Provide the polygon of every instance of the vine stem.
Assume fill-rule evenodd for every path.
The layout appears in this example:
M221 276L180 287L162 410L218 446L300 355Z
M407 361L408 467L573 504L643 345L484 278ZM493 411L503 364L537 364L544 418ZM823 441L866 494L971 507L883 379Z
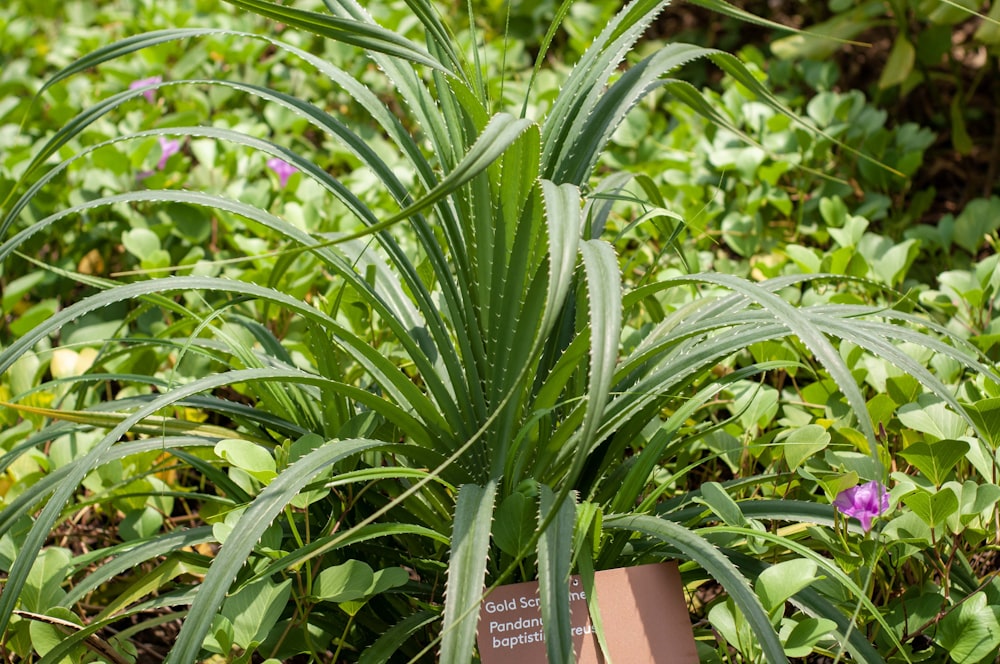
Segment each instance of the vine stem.
M851 632L853 631L859 617L862 606L862 602L859 600L854 609L848 628L845 632L841 645L832 664L840 664L847 647ZM879 559L885 551L885 546L880 543L878 547L873 554L862 589L863 595L867 596L874 577L874 571Z
M350 614L343 633L337 645L337 648L331 661L335 662L339 661L339 655L347 638L348 633L353 623L356 614Z

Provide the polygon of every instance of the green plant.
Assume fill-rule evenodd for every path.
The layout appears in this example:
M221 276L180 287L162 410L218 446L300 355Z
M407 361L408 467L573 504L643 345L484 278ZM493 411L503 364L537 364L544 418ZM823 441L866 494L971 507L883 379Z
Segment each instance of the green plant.
M879 31L886 31L893 44L879 68L879 74L870 93L898 100L915 97L914 90L923 91L925 99L935 98L937 110L931 115L939 126L950 131L951 145L959 154L968 155L974 148L974 138L968 129L995 101L989 87L991 62L995 60L1000 42L1000 3L980 3L969 0L846 0L828 3L828 16L814 27L817 35L794 35L774 41L772 51L778 58L823 60L833 55L840 47L835 41L818 35L843 39L865 38ZM983 109L979 102L972 103L979 88L986 89L989 106ZM861 44L863 53L870 44Z
M656 183L667 207L687 220L696 248L744 260L741 274L749 274L749 266L756 264L766 277L781 273L782 265L773 261L792 245L804 272L847 273L898 286L906 275L903 264L880 270L880 255L892 249L905 229L925 211L934 192L912 192L912 178L923 165L925 152L934 140L933 133L912 123L891 126L888 113L867 101L859 90L836 92L831 89L839 76L835 63L800 63L768 61L757 47L745 47L739 54L753 74L793 111L807 118L822 132L812 131L763 101L734 77L724 76L719 90L705 89L702 94L718 117L665 94L653 97L634 111L613 138L603 162L614 169L646 174ZM895 249L912 262L917 247ZM861 153L847 146L865 146ZM721 271L740 270L736 265ZM834 242L839 252L829 251Z
M692 583L714 577L726 590L733 635L753 634L747 656L786 662L786 653L843 648L870 662L878 656L842 606L856 601L880 617L858 584L810 548L756 526L765 521L833 523L832 508L811 503L736 505L729 494L771 485L760 475L686 491L677 481L703 462L689 456L748 415L761 424L768 410L753 388L767 370L813 372L825 390L837 447L850 450L857 477L883 480L885 451L851 367L831 337L887 359L960 414L959 399L898 344L921 344L984 377L990 373L970 349L914 330L923 321L892 308L834 305L824 277L785 276L757 283L721 274L665 275L623 288L618 257L602 232L627 177L591 178L610 136L642 96L660 87L696 105L703 95L671 74L691 59L706 58L781 109L741 62L729 54L671 43L620 73L618 65L665 3L640 0L623 8L583 54L549 107L533 97L531 82L514 105L499 97L476 48L467 56L429 2L410 1L427 46L379 26L355 2L330 0L323 14L256 0L230 0L233 5L364 51L388 80L370 84L285 39L216 29L170 29L124 39L76 61L48 82L49 90L73 75L144 49L209 38L266 44L327 79L368 115L343 117L299 96L240 80L181 79L152 84L156 91L195 87L238 93L303 117L309 130L336 140L381 192L369 198L276 137L207 124L142 129L87 145L53 166L49 161L96 120L145 94L142 88L114 94L71 120L37 150L4 206L2 260L38 262L23 251L34 236L56 233L63 221L99 210L168 211L160 224L121 237L139 271L113 280L55 267L48 270L86 289L78 301L24 326L0 355L14 407L27 424L7 433L3 466L31 479L6 497L0 524L9 575L0 602L0 621L12 650L58 659L125 616L151 627L168 607L188 607L169 661L191 662L208 653L281 659L304 653L373 662L396 656L419 660L438 648L440 662L470 662L483 586L538 576L550 661L570 661L568 577L574 567L590 585L594 569L679 556ZM176 188L150 178L136 190L102 194L35 221L21 219L30 203L70 168L127 143L172 137L229 143L246 159L262 153L291 164L346 215L291 220L221 193ZM165 245L173 226L206 224L198 209L241 231L242 263L182 258ZM112 309L119 326L101 329L98 351L84 373L53 368L59 330ZM47 542L52 532L86 507L95 510L121 540L93 552L74 554ZM766 542L775 556L801 558L835 579L831 593L776 586L761 561L746 558ZM105 607L69 639L40 641L30 613L68 618L85 594ZM807 439L760 441L758 450L795 474L797 445L830 443L810 428ZM748 348L786 343L792 353L726 366ZM197 514L202 526L163 530L178 503ZM747 396L728 413L712 409L713 398L729 391ZM809 495L839 470L799 475ZM679 220L654 208L647 218L674 234ZM782 615L787 599L825 621ZM565 2L543 44L532 77L539 73ZM203 158L193 147L176 158L187 168ZM139 564L145 574L114 581ZM164 490L168 473L184 476Z

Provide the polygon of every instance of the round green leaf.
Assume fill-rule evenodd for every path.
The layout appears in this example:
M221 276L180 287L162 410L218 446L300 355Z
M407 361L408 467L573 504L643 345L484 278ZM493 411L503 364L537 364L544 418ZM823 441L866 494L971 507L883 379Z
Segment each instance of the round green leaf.
M62 628L39 619L32 619L29 624L29 630L32 646L38 654L44 655L57 646L66 638L66 631ZM72 611L63 607L51 607L44 615L58 620L80 625L81 621ZM74 650L74 661L81 661L87 650L82 645Z
M333 602L344 602L364 598L375 581L374 574L370 566L359 560L349 560L342 564L325 569L314 579L313 594L316 598Z
M995 655L1000 644L1000 622L998 618L1000 607L988 606L987 595L978 591L943 619L936 633L935 642L942 647L956 664L971 664L982 661L987 657Z
M772 612L783 605L785 601L799 591L808 586L816 579L817 566L815 562L804 559L794 559L777 563L768 568L760 574L755 583L755 591L767 611Z
M783 633L785 653L790 657L801 658L809 655L818 641L836 628L836 624L831 620L820 618L805 618L796 622L786 637Z
M277 622L288 603L291 591L291 579L287 579L278 585L267 578L245 586L226 599L220 613L231 621L233 632L233 642L244 649L250 649L264 640Z
M371 596L382 593L392 588L405 585L409 580L409 573L401 567L391 567L374 572L374 581L365 596Z
M535 501L518 492L514 492L502 501L496 513L493 529L494 542L501 551L512 556L518 555L530 539L535 527L535 514L537 510L535 506Z
M218 456L234 466L246 472L259 481L266 483L276 477L276 467L274 458L268 450L258 445L244 440L234 439L227 439L216 444L215 452Z
M156 252L162 249L159 238L153 231L145 228L135 228L122 234L122 242L126 250L135 257L144 260L152 256Z
M127 513L119 525L119 532L124 540L137 540L155 535L163 524L163 517L161 513L152 507L145 506Z
M831 435L825 428L817 424L810 424L791 431L787 436L780 438L784 453L785 460L791 470L795 470L802 463L825 449L831 440Z
M66 593L60 588L71 562L71 552L67 549L56 547L50 547L41 551L35 559L26 580L24 589L20 595L23 608L36 613L43 613L56 604Z

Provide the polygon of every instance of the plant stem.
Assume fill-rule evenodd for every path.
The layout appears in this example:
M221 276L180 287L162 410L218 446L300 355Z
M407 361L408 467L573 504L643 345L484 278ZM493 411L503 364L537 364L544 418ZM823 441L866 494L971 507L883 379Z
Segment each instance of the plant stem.
M341 652L343 645L346 640L348 632L353 622L355 615L350 615L341 638L337 644L337 648L331 661L335 663L338 661L340 652Z

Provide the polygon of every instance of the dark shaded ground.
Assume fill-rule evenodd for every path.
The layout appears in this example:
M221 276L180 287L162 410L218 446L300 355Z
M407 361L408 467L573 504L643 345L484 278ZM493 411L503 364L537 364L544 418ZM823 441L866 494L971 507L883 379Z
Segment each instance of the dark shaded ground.
M954 27L951 50L936 66L923 68L929 82L920 84L903 97L897 88L878 90L877 83L889 55L898 27L893 23L873 28L854 38L871 46L844 45L834 57L842 73L838 88L842 91L858 89L887 113L892 126L912 122L936 132L936 141L926 152L923 166L914 178L911 189L912 194L933 187L936 192L933 202L917 222L934 223L944 214L960 212L970 200L1000 193L997 180L1000 173L1000 70L995 56L989 56L985 48L974 43L973 35L981 20L974 17ZM751 43L763 49L774 39L785 36L764 27L737 22L691 4L680 2L669 7L651 30L655 35L669 39L685 40L730 51ZM733 4L750 12L783 24L806 29L831 17L826 3L805 3L788 0L733 0ZM954 148L949 107L958 95L972 149L964 155ZM929 28L928 24L911 19L910 34L915 35Z
M927 152L924 165L914 180L913 189L918 191L933 186L938 192L936 204L928 213L932 219L945 213L958 213L972 198L987 197L998 192L997 175L1000 164L1000 83L998 79L996 58L988 56L985 47L973 44L972 35L980 23L976 18L955 27L952 50L938 67L926 70L930 81L919 85L907 97L900 96L897 90L889 90L875 98L896 123L914 122L937 132L937 140ZM881 27L863 34L859 39L871 43L872 47L846 46L838 56L845 87L870 91L877 94L875 83L887 60L895 35L893 28ZM957 95L973 147L967 155L955 150L948 109Z

